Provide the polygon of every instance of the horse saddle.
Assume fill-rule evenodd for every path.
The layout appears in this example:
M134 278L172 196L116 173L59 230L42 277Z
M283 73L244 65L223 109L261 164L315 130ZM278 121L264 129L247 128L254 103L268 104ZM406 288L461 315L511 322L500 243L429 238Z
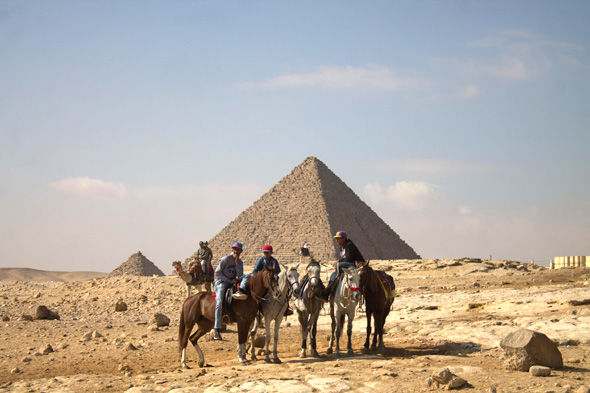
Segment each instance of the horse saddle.
M383 287L386 294L392 297L395 297L395 284L393 278L389 275L383 271L375 271Z

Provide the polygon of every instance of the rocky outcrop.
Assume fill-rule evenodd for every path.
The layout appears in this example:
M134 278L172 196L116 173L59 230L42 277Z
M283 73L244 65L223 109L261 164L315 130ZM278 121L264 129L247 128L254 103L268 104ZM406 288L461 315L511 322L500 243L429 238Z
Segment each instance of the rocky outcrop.
M561 368L563 364L562 356L556 344L548 338L545 334L527 329L520 329L509 334L501 341L500 346L508 357L520 359L518 362L519 368L514 368L524 371L528 371L531 365L539 365L557 369Z

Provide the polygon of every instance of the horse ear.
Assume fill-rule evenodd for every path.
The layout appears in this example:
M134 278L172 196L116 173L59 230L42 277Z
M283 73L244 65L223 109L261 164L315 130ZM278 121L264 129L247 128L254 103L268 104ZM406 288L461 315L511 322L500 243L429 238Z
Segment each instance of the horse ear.
M295 270L299 270L298 269L300 265L300 263L298 263L294 268Z

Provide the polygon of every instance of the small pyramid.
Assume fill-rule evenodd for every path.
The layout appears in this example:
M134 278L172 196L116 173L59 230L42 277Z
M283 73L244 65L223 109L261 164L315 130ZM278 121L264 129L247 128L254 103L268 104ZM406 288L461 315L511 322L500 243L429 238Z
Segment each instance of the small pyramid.
M150 276L155 275L160 276L164 276L164 273L155 265L140 252L142 251L137 251L139 252L133 254L124 262L118 267L111 272L108 277L124 275L125 274L140 276Z
M244 244L243 260L245 264L253 264L260 255L263 244L271 244L275 250L274 255L281 263L295 262L299 259L294 252L307 243L315 258L323 261L338 260L339 248L333 238L335 232L341 230L346 231L366 259L420 259L419 255L407 244L367 205L337 176L322 162L314 157L308 157L262 196L211 239L209 245L214 254L214 261L231 252L231 244L237 240Z

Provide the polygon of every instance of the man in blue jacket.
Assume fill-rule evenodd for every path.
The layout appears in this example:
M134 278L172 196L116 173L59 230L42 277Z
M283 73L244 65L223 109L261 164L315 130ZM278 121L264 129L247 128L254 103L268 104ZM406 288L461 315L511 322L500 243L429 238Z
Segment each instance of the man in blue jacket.
M243 277L243 262L240 258L243 248L242 243L237 242L232 245L232 253L221 258L214 274L214 289L216 297L214 333L213 340L222 340L221 336L219 332L222 326L223 302L225 293L228 288L238 282Z

